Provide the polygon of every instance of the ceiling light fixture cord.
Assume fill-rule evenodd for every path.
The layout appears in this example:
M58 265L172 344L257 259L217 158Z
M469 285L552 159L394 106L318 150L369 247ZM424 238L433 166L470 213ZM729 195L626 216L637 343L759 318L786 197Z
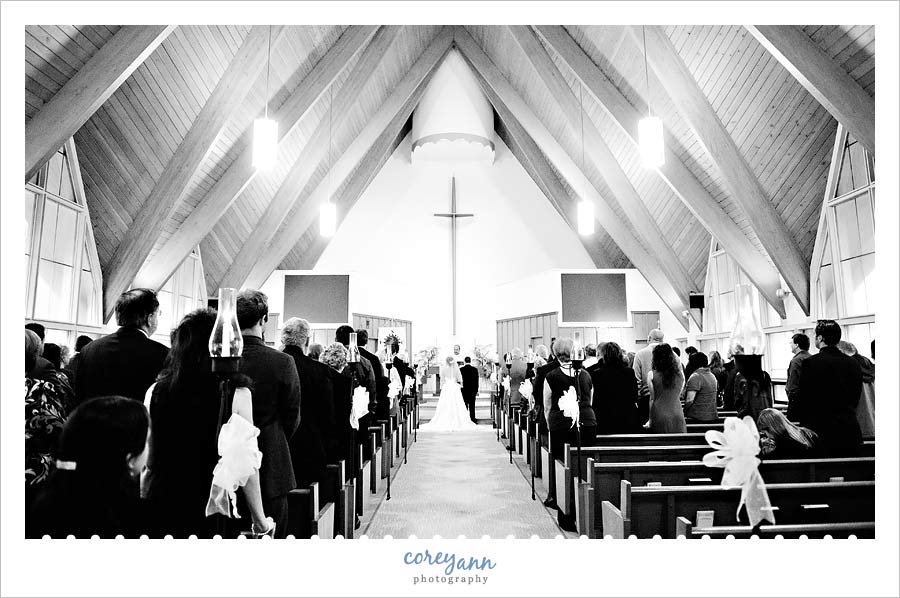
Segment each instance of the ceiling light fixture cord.
M645 26L642 25L642 29L643 47L645 63L645 77L647 93L647 98L648 116L652 116L650 100L649 72L647 56Z
M584 119L583 96L583 83L579 82L579 90L580 112L581 134L581 168L586 180L587 177L585 168L584 133ZM584 193L584 197L586 200L587 190L585 186Z
M271 58L271 24L268 28L267 61L266 77L265 100L265 118L268 119L268 110L269 88L269 78Z
M328 158L329 168L328 172L329 182L329 202L334 191L333 186L333 165L332 160L333 128L333 83L329 88L330 93L329 112L329 139Z

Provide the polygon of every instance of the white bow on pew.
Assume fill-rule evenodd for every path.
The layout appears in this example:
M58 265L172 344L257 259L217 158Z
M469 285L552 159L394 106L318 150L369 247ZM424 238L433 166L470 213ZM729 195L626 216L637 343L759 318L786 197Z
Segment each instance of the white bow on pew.
M775 518L765 485L758 469L760 460L757 456L760 451L759 434L752 417L746 416L741 420L735 417L726 418L724 424L724 432L713 430L706 431L705 439L715 450L703 456L703 463L709 467L720 467L724 468L721 486L726 487L740 486L742 490L737 512L738 517L742 506L746 505L749 521L754 528L764 519L775 525Z
M233 413L226 424L222 426L218 440L219 461L215 467L208 501L205 512L207 516L217 513L238 518L236 490L246 484L250 476L261 466L262 454L258 449L257 438L260 430L239 414Z
M352 404L350 418L350 423L353 429L359 430L359 419L368 413L369 395L368 391L362 385L355 388L352 399Z
M559 408L563 411L564 416L573 419L572 427L576 426L580 420L580 412L576 392L574 387L570 387L559 400L558 403Z

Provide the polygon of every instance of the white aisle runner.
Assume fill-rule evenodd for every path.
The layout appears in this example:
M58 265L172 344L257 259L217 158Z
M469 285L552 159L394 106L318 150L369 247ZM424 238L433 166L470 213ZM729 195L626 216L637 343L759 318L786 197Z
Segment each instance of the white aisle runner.
M364 521L359 533L376 539L389 535L395 538L406 538L412 534L420 538L430 538L436 535L454 539L461 535L471 538L480 538L485 535L495 538L505 538L511 534L517 538L569 536L558 527L554 513L542 506L540 495L535 502L531 500L530 481L515 463L510 465L508 453L496 439L496 431L489 426L480 426L474 431L444 433L418 431L418 442L411 444L407 464L401 467L392 481L392 500L381 502L368 524Z

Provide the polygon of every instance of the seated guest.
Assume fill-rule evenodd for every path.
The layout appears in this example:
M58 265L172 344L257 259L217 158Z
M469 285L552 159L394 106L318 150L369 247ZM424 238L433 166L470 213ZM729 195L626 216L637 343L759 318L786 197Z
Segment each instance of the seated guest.
M308 357L313 360L320 361L323 349L322 345L318 343L310 343L308 350Z
M83 348L75 382L75 392L78 403L97 396L122 396L142 401L147 390L154 381L162 367L168 351L164 345L150 338L157 328L160 311L156 293L149 289L137 289L128 290L120 296L115 307L116 318L119 328L116 332L100 338Z
M841 338L841 328L834 320L820 320L815 327L815 343L819 353L804 360L801 367L797 415L799 423L817 433L823 444L828 457L857 456L862 440L860 429L856 415L856 410L862 391L862 373L860 365L852 358L845 355L836 347Z
M695 352L690 357L687 369L693 371L685 386L685 395L684 414L686 419L698 422L705 422L714 421L718 418L716 406L718 386L715 376L711 373L706 355L701 352Z
M149 443L147 469L142 480L142 494L150 503L159 517L159 534L183 539L193 534L201 538L212 538L216 533L225 538L235 538L242 530L238 521L219 515L207 517L205 511L210 495L213 472L219 460L217 437L220 425L228 421L233 411L253 423L252 401L248 387L251 381L245 376L237 377L232 409L225 411L220 422L221 395L218 377L212 373L208 344L216 319L215 309L203 308L187 314L172 333L172 347L158 381L149 389L147 402L153 426L153 433ZM251 515L253 528L262 532L269 529L263 509L257 470L243 488L242 493Z
M335 463L343 459L349 459L351 448L349 443L351 426L350 421L352 409L352 399L351 394L353 390L351 378L348 372L347 349L343 344L336 342L325 348L321 356L322 363L331 368L331 376L334 405L334 432L327 440L327 452L328 462Z
M638 422L637 399L637 382L632 369L627 366L623 350L616 342L608 342L603 344L599 362L588 370L591 376L594 392L592 406L596 417L598 434L624 434L637 432L643 422Z
M130 539L154 532L154 523L149 506L138 496L138 478L146 461L149 418L146 409L140 402L121 397L102 397L87 401L73 411L62 432L58 454L57 469L52 475L45 491L38 499L26 522L28 537L39 538L46 534L58 539L72 534L77 538L89 538L93 535L111 539L120 534Z
M32 379L27 377L27 372L33 370L42 347L40 339L33 330L25 329L25 465L26 513L49 478L55 466L59 437L63 429L71 401L71 395L67 388L46 380Z
M728 374L721 356L718 351L712 351L709 356L709 367L710 371L716 379L717 385L717 407L722 407L724 403L724 389L728 378Z
M856 409L857 420L859 424L861 433L864 438L870 438L875 436L875 364L867 358L859 354L855 346L849 342L842 340L837 344L841 352L853 358L860 366L862 373L862 393Z
M670 346L666 343L661 343L652 348L651 369L648 384L650 394L649 423L650 431L656 433L686 433L686 425L680 401L681 392L684 385L684 377L680 362Z
M823 453L818 436L811 430L792 424L780 410L772 408L767 408L760 412L757 422L757 428L759 432L761 449L760 457L767 459L797 459L822 457Z
M334 401L332 394L332 375L327 365L311 359L304 354L309 342L310 325L307 320L295 317L285 321L281 335L284 352L293 358L298 372L302 394L300 425L290 442L291 456L298 488L306 488L313 482L321 481L325 477L327 461L326 438L335 433L333 417Z

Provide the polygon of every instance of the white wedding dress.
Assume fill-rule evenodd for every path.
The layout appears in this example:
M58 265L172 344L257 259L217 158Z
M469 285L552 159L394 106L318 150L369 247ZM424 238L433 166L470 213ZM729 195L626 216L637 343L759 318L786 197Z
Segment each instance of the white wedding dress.
M428 423L421 425L420 429L441 432L451 432L477 429L477 424L470 419L468 410L464 402L461 390L461 375L458 365L444 365L440 367L441 391L437 407L434 416Z

